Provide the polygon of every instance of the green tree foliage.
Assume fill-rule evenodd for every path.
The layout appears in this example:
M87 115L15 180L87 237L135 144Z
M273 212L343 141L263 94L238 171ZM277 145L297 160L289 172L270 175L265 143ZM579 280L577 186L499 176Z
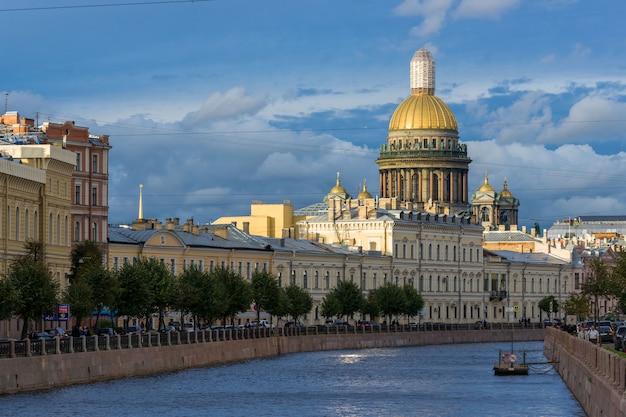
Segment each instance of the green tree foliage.
M252 304L253 296L251 285L241 277L229 269L221 268L217 268L211 273L214 277L216 282L216 310L225 323L227 318L231 319L232 324L236 315L241 312L248 310Z
M251 282L253 294L253 298L255 305L257 317L257 320L260 320L260 315L261 311L265 311L269 312L276 307L280 301L280 294L278 280L276 276L266 271L254 271L253 273Z
M267 308L266 312L267 311L270 315L278 317L284 317L288 316L290 309L290 300L285 288L279 287L278 296L278 300L276 305Z
M403 288L405 299L405 306L403 310L403 314L411 318L419 315L420 311L424 308L424 301L421 295L413 286L409 285L405 285Z
M217 308L217 297L216 282L213 276L207 272L199 269L196 265L186 269L177 277L176 284L176 288L173 307L183 314L191 313L197 323L200 318L209 324L221 316Z
M590 306L588 298L583 294L571 293L568 298L563 304L563 309L567 315L575 315L578 321L582 320L589 316L589 308Z
M120 295L118 301L119 314L127 315L131 317L143 317L147 322L153 313L158 313L160 323L164 322L164 314L174 298L174 278L165 264L153 258L140 258L133 264L125 264L118 273L118 277L120 288Z
M104 308L108 307L113 311L120 290L118 280L116 275L107 269L101 264L94 263L89 265L79 277L74 281L85 282L90 287L92 299L92 309L97 311L95 328L99 328L99 323L101 314Z
M380 308L376 301L374 294L370 293L364 300L361 310L362 315L368 315L372 319L380 316L381 312Z
M376 290L373 296L380 309L382 315L387 316L391 324L393 316L401 315L405 310L407 302L404 290L395 283L387 282Z
M322 301L320 310L320 314L327 319L331 319L331 318L336 316L340 317L342 314L342 306L339 300L333 291L331 291L324 297Z
M593 315L596 322L599 318L599 302L601 298L608 297L614 290L612 291L612 278L611 273L606 263L599 259L592 259L590 266L592 271L591 275L586 277L585 281L581 284L581 293L594 301L595 311L593 311Z
M305 290L292 283L284 289L289 299L289 303L288 314L292 317L294 321L298 321L298 318L310 312L313 305L313 300L310 294Z
M6 279L8 286L17 292L13 309L13 314L22 319L24 323L22 330L22 338L27 338L30 320L42 320L43 315L53 313L58 303L58 283L53 277L47 266L43 263L42 246L39 242L29 242L25 245L26 254L17 258L11 265Z
M538 302L538 305L539 309L545 312L549 315L550 317L553 312L558 312L560 307L558 301L555 297L551 295L552 296L545 297Z
M141 268L139 264L134 265L130 263L125 263L117 274L120 287L120 293L117 301L119 314L131 317L141 317L150 308L152 301L149 282L145 271Z
M62 297L63 301L69 304L72 318L75 320L75 325L78 326L82 320L90 316L94 310L95 303L91 286L87 283L85 279L74 279L66 289Z
M69 279L71 283L82 274L94 267L103 267L103 252L95 241L84 241L76 245L75 249L73 249L70 255L71 265Z
M13 315L14 310L19 300L19 293L18 289L13 287L10 282L6 279L0 279L0 320L10 319Z
M324 299L325 301L330 298L329 302L329 306L336 306L338 303L339 308L335 308L333 312L340 318L344 317L348 318L353 316L354 313L360 311L365 300L361 290L356 283L345 280L340 280L335 288L331 289ZM329 309L327 313L331 312Z

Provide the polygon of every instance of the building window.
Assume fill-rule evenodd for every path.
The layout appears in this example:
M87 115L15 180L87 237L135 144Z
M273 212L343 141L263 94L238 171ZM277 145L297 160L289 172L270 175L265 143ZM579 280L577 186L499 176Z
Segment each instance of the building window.
M92 206L97 206L98 196L98 191L97 187L93 187L92 190Z
M80 222L78 221L76 221L74 225L74 241L77 242L81 240L80 231Z
M315 282L314 284L316 289L320 288L319 287L319 271L315 271Z
M175 258L171 258L170 261L170 270L173 275L176 275L176 260Z
M92 155L92 171L93 173L97 173L98 171L98 155Z
M91 240L95 242L98 241L97 224L95 221L92 225L92 233Z
M303 273L303 288L308 288L308 279L306 269Z
M119 257L115 256L114 258L113 256L113 270L115 271L119 271Z
M79 205L80 203L81 205L81 187L80 185L76 185L75 190L75 204Z
M198 268L200 271L204 271L204 262L201 258L199 261L198 259Z
M75 170L80 171L81 169L81 154L82 153L78 152L76 154L76 161Z

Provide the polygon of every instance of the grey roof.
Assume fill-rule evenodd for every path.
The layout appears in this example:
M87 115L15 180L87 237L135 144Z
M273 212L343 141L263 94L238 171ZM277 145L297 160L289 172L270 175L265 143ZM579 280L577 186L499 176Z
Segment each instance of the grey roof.
M556 221L547 231L547 238L556 238L563 237L569 234L580 236L585 234L602 233L617 233L621 235L626 234L626 216L578 216L578 217ZM570 219L572 222L570 225Z
M483 235L485 242L537 242L541 240L520 231L485 231Z
M491 250L484 250L484 255L487 257L492 256L496 256L513 263L521 263L543 265L547 264L558 265L569 265L569 262L565 261L550 254L534 252L532 253L521 253L512 251L498 250L497 251Z
M327 215L328 211L328 204L324 202L319 202L308 206L298 209L294 211L294 216L314 216Z
M306 240L299 240L291 238L272 238L250 235L231 225L221 226L207 225L206 230L218 227L226 227L228 232L228 240L209 232L202 232L196 235L182 230L182 226L178 226L173 230L160 229L140 230L134 230L128 227L117 226L108 228L109 243L132 244L142 244L146 242L157 233L173 233L186 245L192 247L204 247L247 250L272 250L279 252L317 253L352 254L359 254L359 248L342 245L332 245ZM366 252L370 256L380 256L380 252ZM203 231L206 226L202 226Z
M126 227L109 227L108 232L108 237L109 243L138 244L147 242L154 234L166 232L175 234L185 245L193 247L207 247L233 249L267 250L266 243L240 231L234 227L228 227L228 239L221 238L213 233L204 233L195 234L176 229L174 230L159 229L141 230L136 230Z

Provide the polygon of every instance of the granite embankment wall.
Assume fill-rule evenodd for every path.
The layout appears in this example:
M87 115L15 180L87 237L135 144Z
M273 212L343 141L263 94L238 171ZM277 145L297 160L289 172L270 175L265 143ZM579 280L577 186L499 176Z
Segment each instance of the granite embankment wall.
M592 416L615 417L626 417L626 387L625 383L626 371L626 359L611 351L565 332L552 328L547 328L544 349L546 357L554 362L554 366L569 389L580 403L587 415Z
M48 389L76 384L80 384L127 377L150 375L196 367L212 366L235 362L295 353L316 351L396 347L441 344L454 344L511 341L513 337L518 341L529 341L544 340L545 329L518 330L471 330L393 333L335 334L291 336L276 336L264 338L220 341L171 346L156 346L127 349L121 349L0 359L0 394L5 394Z

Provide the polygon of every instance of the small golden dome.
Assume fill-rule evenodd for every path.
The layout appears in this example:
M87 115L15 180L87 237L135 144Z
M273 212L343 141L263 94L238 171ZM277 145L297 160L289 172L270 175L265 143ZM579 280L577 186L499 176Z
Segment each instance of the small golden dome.
M509 189L506 181L506 177L505 176L503 190L501 191L500 196L503 197L509 198L513 197L513 195Z
M366 180L364 180L364 183L362 191L358 194L357 199L361 200L364 199L371 199L372 197L372 195L367 191Z
M389 125L389 131L405 130L410 129L435 129L458 130L458 125L455 116L446 104L440 99L433 95L420 93L412 95L399 104L392 116Z
M340 174L338 171L337 174L336 185L331 189L329 194L347 194L347 192L345 188L340 184Z
M485 175L484 182L478 190L480 192L493 192L495 191L494 188L490 185L488 181L488 176L486 172Z

